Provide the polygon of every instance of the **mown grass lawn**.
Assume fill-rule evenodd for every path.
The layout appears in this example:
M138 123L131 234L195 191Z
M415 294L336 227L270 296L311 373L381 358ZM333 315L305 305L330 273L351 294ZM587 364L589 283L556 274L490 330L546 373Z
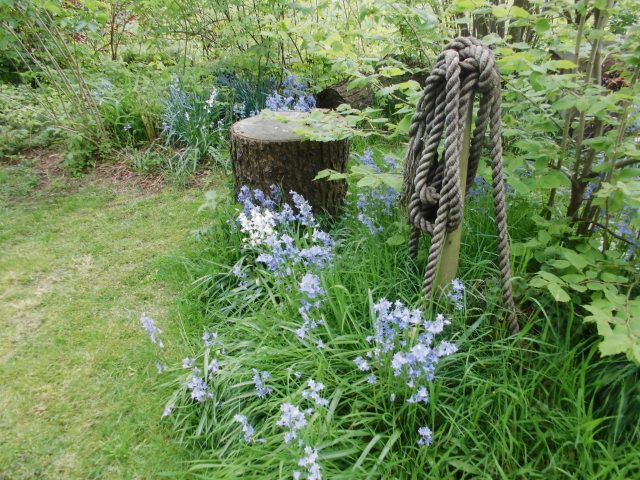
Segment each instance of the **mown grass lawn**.
M132 186L115 190L108 182L79 181L72 189L55 187L36 188L35 173L25 165L0 167L0 386L0 479L61 478L154 478L163 472L178 471L180 462L188 459L188 454L172 441L159 422L167 392L158 388L148 342L141 341L138 319L143 310L153 316L169 338L180 338L178 327L168 323L177 285L161 278L162 267L172 263L190 237L190 230L203 223L197 212L203 198L199 189L166 189L149 193ZM167 358L179 355L174 345L166 341Z

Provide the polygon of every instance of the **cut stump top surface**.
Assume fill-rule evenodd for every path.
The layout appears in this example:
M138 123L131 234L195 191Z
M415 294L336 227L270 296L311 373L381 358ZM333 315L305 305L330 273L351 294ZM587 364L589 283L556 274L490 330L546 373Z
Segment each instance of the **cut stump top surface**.
M285 111L280 112L274 112L268 115L261 114L238 121L231 128L232 134L238 136L253 140L269 142L300 142L308 140L301 135L293 131L305 126L303 121L309 114L305 112Z

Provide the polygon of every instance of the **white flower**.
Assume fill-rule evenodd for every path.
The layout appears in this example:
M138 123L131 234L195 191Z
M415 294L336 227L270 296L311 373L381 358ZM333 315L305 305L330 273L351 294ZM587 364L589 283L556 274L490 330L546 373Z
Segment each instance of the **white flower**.
M324 384L323 384L312 379L309 379L308 384L308 390L303 391L302 394L303 398L314 401L315 404L321 406L327 406L329 402L327 399L321 397L320 393L324 388Z
M307 426L306 411L302 411L296 406L289 403L285 403L280 406L282 414L280 418L277 422L278 426L284 427L289 429L289 431L285 433L284 439L285 443L289 443L294 439L298 437L299 431Z
M262 209L258 206L251 209L249 216L243 212L239 215L238 219L240 223L242 232L249 236L245 241L252 246L257 246L265 243L274 233L274 229L276 222L271 211L267 209Z

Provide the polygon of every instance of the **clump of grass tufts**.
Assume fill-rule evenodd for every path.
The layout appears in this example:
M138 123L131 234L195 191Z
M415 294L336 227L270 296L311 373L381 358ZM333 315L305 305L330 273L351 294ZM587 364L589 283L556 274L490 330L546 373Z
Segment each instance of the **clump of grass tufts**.
M262 274L245 279L232 267L250 262L241 231L226 224L238 213L228 203L217 206L215 227L202 236L202 251L184 264L193 285L187 306L203 313L199 321L183 323L200 369L205 371L212 357L220 355L220 367L211 379L212 400L200 403L189 399L189 372L177 367L169 420L182 440L200 452L197 460L187 468L201 478L290 478L298 470L303 478L312 478L297 438L317 451L322 477L331 479L408 478L517 478L631 478L640 471L637 411L619 403L627 419L611 418L598 404L606 397L604 368L592 339L581 331L571 312L561 312L533 301L520 336L506 339L502 318L492 219L484 212L491 200L482 196L467 208L460 273L465 288L452 300L443 294L424 316L431 321L440 312L452 320L443 334L457 346L457 353L440 360L434 381L426 383L429 403L407 403L411 393L390 367L379 372L374 385L354 360L367 358L376 315L371 306L380 298L398 299L408 305L420 305L420 264L408 258L405 245L385 242L391 234L398 235L392 215L379 220L383 232L373 233L357 219L357 207L351 204L343 216L329 227L338 253L330 266L318 272L325 293L319 311L323 320L317 331L324 344L323 349L298 338L300 299L293 283L275 281ZM305 415L306 425L291 442L286 442L282 419L282 404L314 409ZM512 206L511 236L525 238L531 206L521 202ZM202 356L202 330L217 332L221 350ZM320 393L328 405L319 407L309 400L310 379L323 384ZM256 395L255 370L269 373L266 381L271 392L263 397ZM432 430L432 444L426 441L424 426Z

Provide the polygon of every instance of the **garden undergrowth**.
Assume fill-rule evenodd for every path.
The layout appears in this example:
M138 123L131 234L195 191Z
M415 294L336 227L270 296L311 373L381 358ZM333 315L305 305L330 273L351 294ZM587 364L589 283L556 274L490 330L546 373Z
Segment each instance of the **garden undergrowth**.
M520 335L507 337L500 296L490 198L474 197L466 208L460 271L465 296L456 302L442 294L431 309L423 312L424 320L435 320L440 313L452 321L439 336L455 344L458 352L440 359L433 381L427 383L428 403L408 403L410 392L387 364L377 370L374 385L356 363L373 348L366 338L374 333L376 315L374 304L384 298L411 306L420 306L420 267L426 259L410 260L405 246L386 242L400 212L381 217L382 233L372 234L357 218L353 200L337 220L321 219L321 225L337 243L331 264L317 271L324 294L320 309L322 320L314 334L322 339L322 348L296 334L301 327L299 279L276 281L256 262L256 276L243 277L251 260L243 233L234 225L238 207L219 194L211 227L201 232L199 246L185 259L180 277L190 285L182 299L179 316L187 346L184 365L170 366L160 377L166 388L175 390L167 402L166 419L182 442L199 452L185 468L197 478L319 478L398 478L631 478L639 473L637 371L609 379L625 365L616 359L600 359L592 332L575 319L574 312L531 297L522 307ZM510 211L510 234L515 241L529 235L531 203L513 199ZM309 409L294 441L286 442L282 404ZM195 402L191 369L206 373L216 359L211 378ZM311 381L322 386L317 392L325 402L321 406L310 401ZM432 432L432 442L428 447L422 434L425 426Z

